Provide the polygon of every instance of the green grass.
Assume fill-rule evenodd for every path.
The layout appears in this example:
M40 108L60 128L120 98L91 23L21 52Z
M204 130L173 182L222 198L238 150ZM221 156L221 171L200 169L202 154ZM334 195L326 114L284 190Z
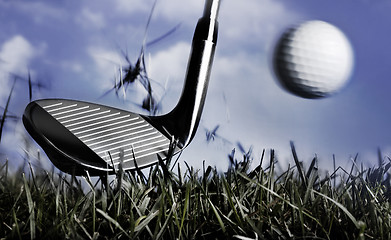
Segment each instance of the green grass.
M29 164L26 173L20 171L10 174L7 161L0 168L0 238L24 239L28 238L45 239L61 238L74 239L116 239L120 238L149 239L244 239L248 238L271 239L391 239L390 178L388 172L391 164L381 164L377 168L364 170L354 164L349 171L340 168L334 172L322 177L315 165L316 157L306 168L297 157L295 149L292 143L293 165L283 172L277 172L274 151L263 155L260 165L248 171L252 155L236 156L232 153L229 158L232 163L225 173L219 173L215 168L210 166L197 170L190 166L183 169L175 164L172 171L167 165L158 165L151 168L146 177L141 171L137 173L118 171L116 176L110 180L102 178L94 182L87 176L78 178L33 167Z

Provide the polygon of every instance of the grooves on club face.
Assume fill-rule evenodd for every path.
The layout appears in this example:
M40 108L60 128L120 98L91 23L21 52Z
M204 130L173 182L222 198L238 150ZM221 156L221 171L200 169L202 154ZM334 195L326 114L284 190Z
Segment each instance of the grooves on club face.
M219 0L206 0L203 16L198 21L193 38L192 46L183 91L177 106L168 114L160 116L145 116L110 107L80 101L57 99L46 99L32 102L27 106L23 116L23 122L28 132L41 146L53 163L62 171L77 175L84 175L87 169L90 175L100 175L108 173L113 173L121 166L125 171L149 166L158 162L159 156L163 160L167 159L169 153L177 153L187 146L195 135L201 116L205 100L217 39L217 15L219 8Z

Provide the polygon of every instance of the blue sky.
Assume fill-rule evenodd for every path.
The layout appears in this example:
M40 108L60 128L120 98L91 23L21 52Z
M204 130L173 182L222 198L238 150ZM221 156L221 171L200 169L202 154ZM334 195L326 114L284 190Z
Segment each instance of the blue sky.
M391 116L389 104L391 84L389 80L391 73L390 47L391 33L389 29L391 2L384 0L373 1L365 0L324 1L302 0L295 1L271 0L247 0L243 1L223 0L219 17L220 27L218 44L202 121L194 142L185 150L180 160L201 168L203 161L224 170L228 163L227 155L238 141L246 148L254 147L254 163L258 163L262 150L274 148L280 161L284 163L291 162L289 140L295 141L299 156L304 160L311 160L317 153L320 167L329 168L332 164L332 154L336 154L338 165L349 166L351 157L358 153L364 165L371 166L377 163L376 153L378 146L386 156L391 153L391 135L389 131ZM145 94L140 86L135 85L126 94L127 101L118 100L114 94L98 98L112 86L118 66L127 64L121 54L121 50L127 50L130 60L134 63L138 57L143 40L147 18L153 4L153 0L75 1L12 1L2 0L0 4L0 106L4 107L12 82L11 73L27 77L28 69L34 81L47 85L48 89L34 90L32 98L68 98L96 102L143 113L141 109L131 102L139 103ZM302 99L283 91L275 81L270 62L275 42L286 28L301 22L314 19L330 22L342 30L352 43L355 56L354 72L348 86L339 93L327 99L315 100ZM152 40L168 31L178 24L182 24L172 35L145 50L149 76L153 81L157 96L162 98L162 113L168 112L176 103L181 93L194 27L203 10L203 0L158 0L148 33L148 39ZM8 152L20 152L25 146L22 135L26 133L21 123L9 121L0 146ZM11 112L20 116L29 100L27 82L18 81L11 103ZM211 129L219 124L220 128L217 133L235 144L231 145L218 140L207 144L204 128ZM7 153L9 159L13 153Z

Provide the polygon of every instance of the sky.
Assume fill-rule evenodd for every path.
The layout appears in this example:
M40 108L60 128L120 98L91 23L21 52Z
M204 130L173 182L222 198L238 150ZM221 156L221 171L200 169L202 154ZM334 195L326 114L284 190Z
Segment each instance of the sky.
M201 168L203 161L222 170L228 166L228 155L234 147L239 158L238 142L247 150L253 147L254 165L259 162L263 150L275 149L279 161L283 166L293 162L289 142L294 141L300 160L309 161L316 155L321 168L331 169L334 154L338 165L345 167L351 166L351 160L357 153L364 166L371 167L377 164L377 149L381 149L385 157L391 154L390 113L391 65L391 33L389 29L391 2L386 0L332 0L324 1L302 0L293 1L281 0L222 0L219 17L219 35L214 63L202 119L195 139L184 151L179 161ZM126 100L117 98L114 93L100 97L112 87L119 67L127 64L121 52L127 53L133 65L139 56L145 33L146 25L154 0L70 1L21 1L0 0L0 107L4 107L15 75L22 76L17 80L10 106L10 114L21 116L29 100L27 78L30 71L32 81L43 86L33 88L33 99L52 98L67 98L99 103L145 114L138 105L146 94L138 84L131 86L126 93ZM329 22L342 30L350 41L354 51L354 69L349 83L342 91L328 98L313 100L300 98L283 90L276 81L271 62L274 46L285 29L308 20L321 20ZM169 112L178 100L182 90L194 27L203 10L203 0L158 0L147 34L147 41L155 39L180 24L174 33L144 50L147 71L162 107L160 114ZM8 119L0 148L3 157L17 163L22 162L23 149L40 149L36 143L27 145L24 139L28 136L21 122ZM210 130L218 125L217 134L228 141L217 137L214 141L206 142L206 129Z

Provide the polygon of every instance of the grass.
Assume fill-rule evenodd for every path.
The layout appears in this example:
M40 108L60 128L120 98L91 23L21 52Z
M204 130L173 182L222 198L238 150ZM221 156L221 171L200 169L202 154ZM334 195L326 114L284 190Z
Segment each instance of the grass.
M277 160L273 150L264 151L258 165L250 168L253 158L251 151L239 156L233 150L227 158L220 161L229 161L230 165L225 172L218 172L214 166L205 166L201 169L195 169L185 163L185 167L175 163L161 161L147 171L124 172L120 169L113 178L103 177L93 180L89 176L77 177L63 174L53 169L49 170L31 164L28 148L25 157L27 167L11 173L8 160L0 164L0 239L183 239L391 239L391 178L389 173L391 161L387 156L388 163L383 163L383 157L379 152L379 163L377 167L366 169L358 166L355 158L350 169L337 168L331 173L325 175L318 170L316 157L307 165L300 160L292 142L291 146L293 165L284 170L276 170ZM7 118L13 118L8 109L13 91L12 87L0 119L0 142ZM30 102L32 98L32 82L29 74L29 84ZM242 145L238 145L239 149L244 153Z
M146 176L141 172L128 172L118 171L113 179L101 178L94 182L89 176L77 177L40 169L29 164L25 174L22 170L10 174L7 161L0 168L0 238L21 239L51 239L55 238L68 239L211 239L369 239L391 239L390 177L388 173L391 163L381 163L377 168L365 170L357 167L354 162L349 172L341 168L332 173L322 177L316 166L316 157L306 168L299 159L292 143L292 153L294 165L282 172L277 172L276 167L277 160L272 149L268 155L264 152L260 164L250 171L249 166L252 159L252 155L235 156L234 152L229 156L230 166L225 173L220 173L214 167L206 166L197 170L188 165L183 169L178 165L169 166L161 164L152 167Z

